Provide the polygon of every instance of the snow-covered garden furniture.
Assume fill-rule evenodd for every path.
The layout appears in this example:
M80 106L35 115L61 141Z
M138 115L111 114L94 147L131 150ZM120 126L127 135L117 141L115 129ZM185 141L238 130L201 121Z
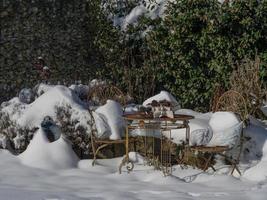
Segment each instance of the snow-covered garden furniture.
M90 88L88 95L88 101L92 104L98 106L103 105L105 104L107 100L113 100L118 102L123 106L127 105L126 104L127 99L125 94L117 87L116 86L104 83L98 83L100 84L96 84Z
M241 94L235 91L231 90L224 93L219 99L216 106L215 112L210 120L209 124L213 132L213 136L211 140L207 146L196 146L189 148L194 152L205 154L209 155L207 159L204 156L203 159L205 160L203 169L206 170L210 167L214 170L212 161L212 157L217 154L223 156L227 162L231 163L233 168L231 174L236 170L241 174L237 166L239 162L240 157L244 140L243 135L243 128L248 122L248 114L246 104L244 99Z
M129 122L126 129L126 149L125 156L120 166L120 173L123 166L131 162L129 158L129 151L128 147L130 142L129 137L130 132L134 130L142 130L145 132L141 132L145 138L149 135L154 139L155 137L160 138L160 154L156 155L154 151L155 151L155 147L154 140L152 140L152 148L151 152L145 151L145 156L148 161L157 168L161 169L165 175L170 175L172 172L173 155L172 152L172 135L173 137L172 130L183 129L185 130L182 133L186 138L184 146L185 148L189 148L190 133L190 129L188 124L190 119L192 119L195 117L188 115L179 115L177 114L172 117L163 116L159 117L155 117L152 113L146 113L141 112L137 113L124 115L125 121ZM145 144L144 148L147 148L148 144ZM126 165L129 172L128 166L130 165Z
M235 113L238 116L242 123L241 132L239 140L237 146L239 149L239 151L235 159L238 164L240 159L240 158L243 147L244 139L243 129L249 124L249 115L246 102L243 96L238 92L233 90L229 90L222 95L219 100L216 107L216 111L226 111Z
M97 156L101 156L100 151L106 147L110 145L119 144L125 144L125 138L120 137L125 131L124 121L122 117L123 113L123 107L126 103L126 98L122 91L115 86L104 83L103 84L99 84L92 87L88 95L88 99L89 103L93 104L93 106L89 107L89 112L91 116L92 120L91 125L91 144L93 156L93 160L92 165L95 165L96 160Z

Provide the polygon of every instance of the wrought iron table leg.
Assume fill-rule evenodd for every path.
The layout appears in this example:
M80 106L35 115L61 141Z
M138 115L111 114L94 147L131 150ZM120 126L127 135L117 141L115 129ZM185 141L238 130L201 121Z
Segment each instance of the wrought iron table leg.
M134 164L129 158L129 129L127 125L126 129L125 142L125 155L123 159L122 160L121 164L119 166L119 172L121 175L122 169L123 168L121 167L126 166L126 168L128 172L128 173L133 170L134 166Z

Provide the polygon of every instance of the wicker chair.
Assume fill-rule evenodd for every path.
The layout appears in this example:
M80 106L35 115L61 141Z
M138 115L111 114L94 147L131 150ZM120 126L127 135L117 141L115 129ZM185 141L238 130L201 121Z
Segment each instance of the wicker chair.
M234 171L236 169L239 173L241 175L240 171L238 170L237 165L239 164L241 155L243 148L244 138L244 134L243 130L249 123L249 115L246 102L243 96L238 92L233 90L229 90L222 95L219 100L216 107L216 111L229 111L235 113L240 119L243 124L243 126L241 130L241 133L239 143L237 147L239 148L238 151L236 158L233 158L225 157L227 161L234 163L234 166L231 173L231 175Z
M88 95L88 101L94 105L100 106L105 104L108 99L110 100L114 100L118 102L123 106L127 105L126 104L126 98L122 91L117 88L116 86L110 85L101 85L93 87ZM96 162L97 157L99 156L103 158L104 158L103 153L102 155L100 151L106 147L110 145L121 144L125 144L125 139L115 140L106 139L102 139L97 137L97 131L93 114L94 111L90 106L88 110L92 120L90 125L91 127L91 145L93 156L93 160L92 165L94 166Z
M100 84L102 85L97 85L91 88L89 92L87 97L89 102L93 104L93 105L100 106L105 104L108 99L113 100L118 102L123 106L125 106L127 102L127 99L125 94L118 88L116 86L107 84L104 85Z
M235 169L241 176L241 173L237 166L239 163L240 158L242 150L244 140L243 133L243 127L248 124L248 114L246 104L244 99L242 95L236 91L230 90L221 95L221 96L218 100L214 112L221 111L226 111L235 113L240 118L241 122L238 128L241 128L241 133L239 142L238 146L239 150L237 155L236 158L232 158L228 156L227 155L226 153L233 149L227 146L196 146L190 147L189 153L196 155L196 154L200 154L202 155L206 154L210 155L207 158L203 157L201 159L203 164L201 168L205 171L210 167L215 171L215 168L213 167L212 158L216 155L220 155L224 157L232 166L233 167L231 173L232 175Z

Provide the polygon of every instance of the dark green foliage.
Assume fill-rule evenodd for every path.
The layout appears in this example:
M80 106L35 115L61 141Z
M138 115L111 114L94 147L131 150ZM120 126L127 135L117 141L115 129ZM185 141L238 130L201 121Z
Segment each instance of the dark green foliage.
M148 45L146 36L146 32L148 32L150 27L155 21L148 19L144 17L141 17L138 22L138 24L133 25L129 25L125 31L120 33L116 33L116 38L118 42L116 44L110 43L106 46L103 47L103 50L107 52L105 57L106 61L105 69L103 67L102 75L117 85L131 96L136 100L134 101L141 103L145 99L149 97L154 94L155 90L156 82L156 69L151 64L157 61L155 57L150 50Z
M33 1L29 0L22 1L18 0L8 0L1 3L2 9L0 14L1 18L0 57L0 84L6 84L11 85L18 90L24 87L29 87L34 85L41 81L40 73L35 69L34 64L38 56L43 56L47 66L50 68L51 72L50 82L72 83L78 80L84 82L96 77L96 72L99 67L104 65L102 57L96 42L99 38L102 38L103 33L108 34L113 28L112 24L102 12L100 5L102 1L98 0L91 1L83 0L76 1L72 0L59 0L49 1L37 0Z
M146 98L163 89L170 91L180 100L182 106L200 110L207 110L216 82L228 89L229 87L229 78L235 68L245 59L254 59L257 54L262 61L260 75L263 81L267 82L266 68L267 54L267 0L235 0L221 4L216 0L177 0L170 3L164 17L151 20L144 17L140 18L138 24L130 25L125 31L121 31L112 25L111 18L125 16L138 2L134 0L126 1L96 1L77 0L32 1L6 0L1 12L0 63L0 88L6 88L10 91L35 84L40 78L38 73L33 68L33 62L36 57L42 55L50 68L51 72L50 81L60 80L61 82L68 83L80 80L84 83L93 78L100 78L110 80L120 88L131 95L140 103ZM150 5L145 6L153 10L156 3L152 0ZM106 10L101 9L104 2ZM109 12L113 12L108 17Z
M179 97L183 106L204 110L208 109L211 96L216 82L227 88L229 83L229 77L236 65L241 62L244 58L254 58L256 54L266 52L266 28L267 12L266 1L249 0L245 1L234 1L230 4L226 3L222 5L216 0L181 0L170 4L166 17L160 23L151 33L149 38L150 46L157 54L159 60L158 69L158 81L170 91ZM264 77L264 70L261 75Z

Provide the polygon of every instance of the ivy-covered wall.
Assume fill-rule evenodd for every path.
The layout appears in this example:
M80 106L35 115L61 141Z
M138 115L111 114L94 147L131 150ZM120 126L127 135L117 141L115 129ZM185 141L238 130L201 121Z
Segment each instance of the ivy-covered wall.
M32 86L41 80L40 74L36 69L34 65L38 56L42 56L51 72L50 81L73 82L77 80L86 81L95 76L95 72L99 66L103 66L103 61L95 43L99 34L102 30L102 26L108 27L113 25L100 13L100 1L96 0L92 1L82 0L49 0L45 1L41 0L5 0L1 2L1 9L0 14L1 18L0 53L0 90L7 86L17 89L25 87Z

